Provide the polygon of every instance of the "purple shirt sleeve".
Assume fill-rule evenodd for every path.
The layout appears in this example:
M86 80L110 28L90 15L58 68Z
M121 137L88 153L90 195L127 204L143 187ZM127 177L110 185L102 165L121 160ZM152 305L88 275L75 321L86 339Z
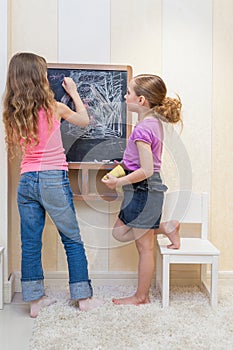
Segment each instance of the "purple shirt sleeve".
M146 129L148 128L144 128L140 125L137 125L139 126L136 126L134 132L133 132L131 140L134 142L138 141L142 141L147 143L151 145L152 141L152 136L150 130Z
M163 140L163 133L162 126L160 121L154 118L148 118L150 119L145 119L137 124L129 138L127 146L123 158L126 169L133 170L140 168L140 160L137 146L135 141L141 141L146 143L150 145L153 157L154 171L160 171L161 165L162 146Z

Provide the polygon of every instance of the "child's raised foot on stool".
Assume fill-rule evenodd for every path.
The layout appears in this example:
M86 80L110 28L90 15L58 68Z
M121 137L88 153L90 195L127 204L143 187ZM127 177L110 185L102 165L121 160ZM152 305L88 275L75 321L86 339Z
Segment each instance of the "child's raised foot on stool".
M167 248L172 249L179 249L180 247L180 236L179 232L180 228L180 223L178 221L174 221L173 223L174 225L174 229L170 232L167 235L167 236L171 242L172 243L168 245Z

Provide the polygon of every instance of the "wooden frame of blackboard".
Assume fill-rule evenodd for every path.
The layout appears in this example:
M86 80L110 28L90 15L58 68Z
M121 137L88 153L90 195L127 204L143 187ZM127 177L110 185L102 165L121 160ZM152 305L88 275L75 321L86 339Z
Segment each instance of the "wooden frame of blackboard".
M115 166L113 162L105 163L97 161L68 161L71 184L73 189L74 199L81 200L97 200L102 199L109 201L117 199L121 199L121 195L114 190L108 189L100 180L105 174ZM125 90L122 93L123 96L126 92L127 86L132 77L132 67L128 65L103 65L81 64L50 63L49 63L48 65L48 74L50 70L65 70L71 71L76 70L95 71L126 72ZM127 141L132 129L132 115L127 109L125 104L125 115L126 125L125 132ZM111 154L106 159L112 159ZM89 176L91 172L93 176Z
M92 162L95 161L101 162L101 159L96 159L95 155L103 154L103 160L106 159L121 158L122 155L116 156L119 148L123 156L123 150L122 141L124 138L124 146L132 130L132 115L127 110L124 98L128 84L132 77L132 67L128 65L111 65L101 64L102 65L85 64L48 63L48 76L51 80L50 74L56 79L55 75L63 77L73 75L72 77L77 75L77 81L83 73L86 75L88 80L98 77L102 79L104 74L108 77L105 79L111 79L111 97L118 99L118 106L121 105L121 107L116 107L122 109L120 112L121 116L120 117L123 122L112 122L110 133L116 132L117 136L114 135L112 139L108 136L105 140L105 137L101 135L101 138L97 137L91 135L92 140L88 139L90 132L88 132L88 138L85 134L80 137L70 136L71 133L70 124L68 132L63 130L67 126L64 122L62 132L64 145L67 156L68 163ZM86 89L87 83L89 87L96 92L94 98L97 106L98 98L103 100L104 102L105 110L111 106L106 103L107 99L109 102L109 96L105 99L106 90L110 87L105 88L106 84L100 93L98 90L100 84L98 80L95 86L85 82L85 80L82 76L81 89L78 85L78 90L82 99L82 88ZM59 93L56 94L57 85L51 86L55 93L55 97L59 102L64 96L65 92L61 85L61 79L59 85ZM102 133L105 129L109 134L109 129L104 126L98 124L98 133ZM102 152L105 148L105 144L107 149L111 150L114 149L113 155ZM92 111L97 114L95 107L91 106ZM114 138L113 144L110 148L109 145ZM105 120L108 120L108 116L106 111ZM98 107L98 114L96 119L98 119L100 115ZM118 77L120 77L121 82L118 84ZM119 116L119 111L115 113L115 115ZM113 145L115 144L120 145L118 148ZM113 85L117 85L116 89L114 90ZM115 91L116 96L113 96L113 90ZM98 134L95 129L93 134ZM112 105L110 113L114 109ZM81 155L82 149L83 147L85 149ZM61 97L61 91L63 91L63 96ZM82 156L86 153L89 156ZM88 97L91 104L92 100ZM72 103L71 99L68 103ZM73 130L76 127L72 126ZM66 100L65 103L69 105ZM94 124L96 121L94 117ZM119 134L123 136L118 137ZM75 150L78 148L79 152ZM79 145L75 148L76 144ZM81 156L75 156L79 154ZM121 99L119 103L119 98ZM89 131L91 127L89 126Z

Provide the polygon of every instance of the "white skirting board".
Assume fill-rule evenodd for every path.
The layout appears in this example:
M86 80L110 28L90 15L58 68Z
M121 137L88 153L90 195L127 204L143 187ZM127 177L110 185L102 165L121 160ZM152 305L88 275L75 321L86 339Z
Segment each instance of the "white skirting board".
M137 285L137 273L129 272L94 272L89 274L92 281L93 286L102 285L117 285L121 284L126 285ZM68 273L65 271L50 271L44 273L45 281L45 286L47 287L57 285L63 285L68 284ZM15 288L14 292L21 292L20 273L19 271L14 272L15 283L14 284Z
M90 276L94 287L101 285L124 285L137 286L137 273L133 272L94 272L90 274ZM10 303L13 297L16 292L21 292L20 273L21 272L17 271L12 273L8 281L4 283L4 303ZM47 287L57 285L68 285L68 273L64 271L51 271L45 273L45 284ZM219 271L219 281L223 284L233 285L233 271ZM185 279L174 279L172 284L181 285L193 285L198 281L190 276L187 279L187 275ZM152 287L155 286L155 278L152 282ZM208 272L207 277L208 279Z

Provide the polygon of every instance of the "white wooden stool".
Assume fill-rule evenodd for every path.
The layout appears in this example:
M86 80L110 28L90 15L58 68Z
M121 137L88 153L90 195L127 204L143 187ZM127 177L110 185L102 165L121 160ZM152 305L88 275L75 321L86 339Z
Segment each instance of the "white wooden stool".
M166 196L164 208L164 213L168 215L169 218L172 217L172 213L179 214L178 216L181 223L191 224L201 224L201 238L190 237L190 236L181 238L181 246L179 250L167 248L167 238L165 239L160 237L161 235L157 237L156 285L161 291L163 308L170 306L169 305L170 264L201 264L200 284L204 286L209 294L210 300L212 306L217 306L217 301L218 295L217 291L218 283L218 259L220 252L208 239L208 194L206 193L197 194L190 191L170 192ZM211 282L210 289L206 283L206 268L207 264L211 265ZM188 226L185 232L187 236ZM184 208L182 202L186 203Z

